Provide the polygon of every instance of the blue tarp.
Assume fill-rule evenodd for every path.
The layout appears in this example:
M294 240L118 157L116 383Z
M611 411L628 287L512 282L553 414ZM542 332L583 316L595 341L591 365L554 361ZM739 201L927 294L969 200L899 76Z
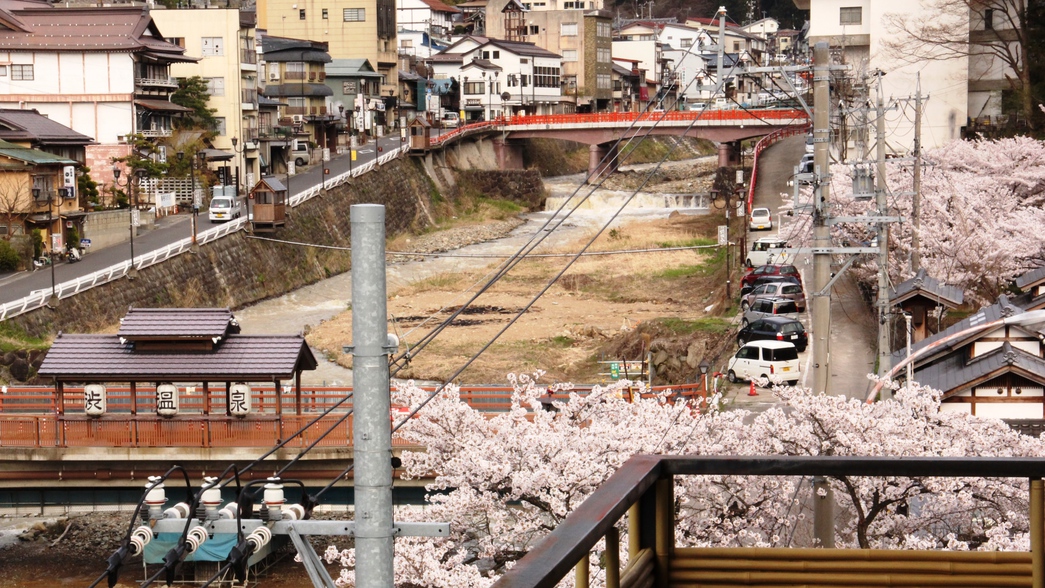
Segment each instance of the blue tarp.
M237 534L220 534L215 535L204 542L196 552L186 556L184 561L224 562L237 541ZM181 533L160 533L149 543L145 546L143 558L146 564L162 564L164 556L176 546Z

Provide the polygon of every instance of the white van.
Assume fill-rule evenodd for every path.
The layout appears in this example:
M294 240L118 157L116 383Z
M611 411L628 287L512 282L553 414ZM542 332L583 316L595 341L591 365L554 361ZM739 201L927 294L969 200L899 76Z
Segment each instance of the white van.
M774 253L770 250L777 250L789 247L787 242L778 237L764 237L755 241L747 255L746 261L747 267L757 267L768 264L782 264L793 263L794 255L786 252L778 251Z
M740 381L761 378L773 383L786 382L790 385L796 385L800 376L800 365L797 348L790 342L771 340L761 340L747 343L741 347L728 363L727 374L729 381L735 383Z
M309 142L306 140L296 140L292 142L291 155L291 160L294 161L297 167L301 167L310 164L310 159Z
M242 215L243 211L242 203L233 195L222 195L213 197L210 203L208 214L211 223L215 223L221 221L229 221L238 218Z

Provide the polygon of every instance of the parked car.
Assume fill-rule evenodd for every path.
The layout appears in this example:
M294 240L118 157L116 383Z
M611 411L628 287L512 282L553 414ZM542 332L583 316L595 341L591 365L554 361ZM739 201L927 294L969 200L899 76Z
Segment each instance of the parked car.
M441 124L442 128L450 129L457 128L460 124L460 118L458 113L454 112L444 112L441 119Z
M815 147L813 134L808 134L805 141L805 153L814 153Z
M791 276L797 279L798 283L801 284L801 276L796 266L787 264L767 264L755 268L746 274L741 279L741 287L752 286L758 278L769 276Z
M737 345L742 346L751 341L757 341L772 340L789 342L795 346L798 352L803 352L808 346L808 336L802 323L795 318L786 316L768 316L761 319L753 321L741 329L737 336ZM786 302L793 305L791 301Z
M746 261L747 267L756 267L768 264L775 263L780 264L789 262L793 259L793 255L785 252L770 252L774 249L782 249L788 247L787 242L778 237L764 237L755 241L747 255Z
M309 140L295 140L292 142L291 157L297 167L301 167L309 164L311 159Z
M797 349L793 343L774 340L750 341L742 346L728 362L727 375L728 380L735 383L741 380L750 380L754 378L763 378L773 382L785 381L791 385L797 384L800 374L800 366Z
M218 196L211 199L208 215L210 222L215 223L221 221L227 221L238 218L242 215L243 209L241 202L236 198L232 196Z
M759 207L752 209L750 216L749 227L752 230L771 230L773 227L771 213L768 208Z
M759 279L768 281L761 283L756 283L747 294L742 291L741 308L746 311L756 298L773 297L787 298L794 301L799 311L804 312L806 308L806 299L802 286L794 281L794 278L787 276L768 276Z
M742 320L742 326L745 327L759 320L767 317L780 316L797 320L799 312L798 308L794 301L790 299L779 297L763 297L754 299L745 311Z

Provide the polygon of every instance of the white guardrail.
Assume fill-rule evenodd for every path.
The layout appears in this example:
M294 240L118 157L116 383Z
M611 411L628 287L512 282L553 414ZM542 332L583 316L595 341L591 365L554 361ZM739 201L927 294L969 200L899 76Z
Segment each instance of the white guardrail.
M68 298L94 287L125 277L130 271L132 262L128 260L93 273L55 285L54 292L59 299ZM0 321L46 306L51 299L52 289L34 290L24 298L0 305ZM136 255L133 261L135 269L140 270L190 251L193 239L188 237L160 249ZM346 183L350 178L359 176L406 154L410 149L406 146L401 146L387 151L377 158L326 181L325 186L329 189ZM214 241L246 228L248 220L242 217L197 234L197 242L201 245ZM320 194L323 188L322 183L291 196L288 203L293 208Z

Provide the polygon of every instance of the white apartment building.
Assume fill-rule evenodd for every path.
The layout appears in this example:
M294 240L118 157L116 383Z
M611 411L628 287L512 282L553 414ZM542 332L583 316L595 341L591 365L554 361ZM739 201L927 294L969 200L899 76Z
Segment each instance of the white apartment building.
M409 55L421 59L425 59L451 44L451 37L456 21L462 11L439 0L397 0L396 19L400 55Z

